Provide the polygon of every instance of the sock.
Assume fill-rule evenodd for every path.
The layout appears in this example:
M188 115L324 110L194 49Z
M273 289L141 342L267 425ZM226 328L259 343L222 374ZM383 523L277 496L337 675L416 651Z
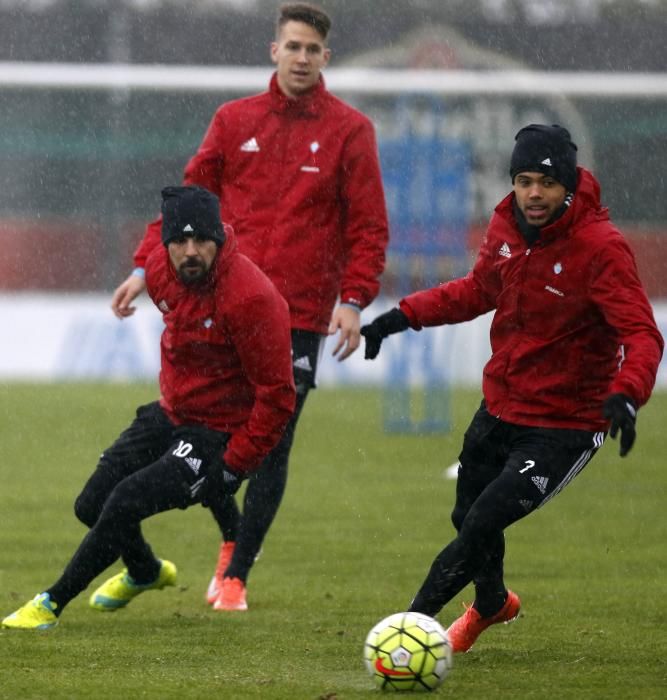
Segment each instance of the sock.
M63 607L51 594L49 590L44 591L49 597L50 608L56 617L59 617L62 611Z

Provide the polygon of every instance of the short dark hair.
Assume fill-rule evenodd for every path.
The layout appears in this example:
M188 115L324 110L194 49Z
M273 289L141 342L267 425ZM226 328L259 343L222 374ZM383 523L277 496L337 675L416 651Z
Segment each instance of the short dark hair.
M280 6L276 27L276 33L278 34L284 25L290 21L302 22L314 28L320 35L322 39L326 40L332 24L331 19L322 8L310 3L288 3Z

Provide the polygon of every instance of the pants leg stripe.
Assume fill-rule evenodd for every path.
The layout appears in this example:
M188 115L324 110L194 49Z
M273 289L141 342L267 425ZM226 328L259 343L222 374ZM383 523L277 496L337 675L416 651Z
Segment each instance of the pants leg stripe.
M205 480L205 477L203 477L194 482L190 487L191 497L194 499Z
M547 497L542 501L538 507L544 506L549 500L555 496L572 481L590 460L597 450L595 449L589 449L584 452L575 463L565 477Z

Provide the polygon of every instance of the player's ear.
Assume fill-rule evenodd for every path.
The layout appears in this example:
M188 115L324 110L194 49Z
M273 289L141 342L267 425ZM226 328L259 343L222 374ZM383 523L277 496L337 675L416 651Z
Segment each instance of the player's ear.
M270 46L270 56L272 63L277 64L278 62L278 58L277 54L278 50L278 46L277 42L272 42Z

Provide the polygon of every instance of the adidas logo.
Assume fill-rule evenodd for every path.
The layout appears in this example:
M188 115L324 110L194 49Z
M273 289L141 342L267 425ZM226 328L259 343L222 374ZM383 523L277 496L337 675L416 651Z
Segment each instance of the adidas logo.
M252 137L241 145L240 150L246 152L259 152L260 148L257 142L255 137Z
M504 242L501 247L499 251L499 255L504 257L509 258L511 257L511 253L510 248L507 242Z
M187 225L183 228L183 232L192 232L194 231L193 227L189 224L185 224Z
M166 313L170 310L166 301L165 300L161 300L158 305L158 309L164 313Z
M533 476L531 480L536 486L540 492L540 493L545 494L547 486L549 480L547 477Z
M312 372L312 367L310 362L308 356L303 356L296 359L293 363L294 368Z
M522 498L519 502L521 506L525 509L526 512L530 512L533 507L533 501L527 500Z
M198 474L202 463L201 459L190 457L185 457L185 461L195 474Z
M549 157L548 157L541 161L542 166L543 165L544 165L552 167L552 163Z

